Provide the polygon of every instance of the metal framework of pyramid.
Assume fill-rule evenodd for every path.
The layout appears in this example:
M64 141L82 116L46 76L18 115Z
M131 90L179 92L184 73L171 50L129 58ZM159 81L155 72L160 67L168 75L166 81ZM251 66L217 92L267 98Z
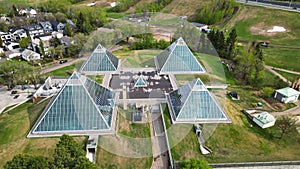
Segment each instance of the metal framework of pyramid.
M173 123L230 123L230 120L215 99L207 89L203 83L199 78L191 82L168 94L167 95L168 105L171 117Z
M183 38L180 37L166 49L157 56L155 57L155 61L156 67L159 73L162 74L172 73L173 74L184 74L205 73L204 69L193 54L183 39Z
M147 82L144 78L140 76L137 80L135 84L134 83L134 87L147 87Z
M115 102L115 94L110 90L100 85L94 81L76 72L74 72L57 95L48 105L29 133L27 137L34 137L57 136L64 134L75 135L98 134L114 134Z
M113 54L100 44L95 48L95 49L93 52L84 63L80 69L80 72L86 74L92 74L90 75L109 73L113 73L117 71L118 69L119 63L119 59L115 56Z

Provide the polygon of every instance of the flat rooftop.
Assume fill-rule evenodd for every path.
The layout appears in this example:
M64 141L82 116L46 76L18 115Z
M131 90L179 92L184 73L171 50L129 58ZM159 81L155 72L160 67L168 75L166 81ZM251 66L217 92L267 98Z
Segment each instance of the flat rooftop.
M127 99L134 99L153 98L165 98L165 93L168 93L173 90L173 88L169 79L169 75L158 75L156 71L147 71L149 72L144 71L136 72L124 71L117 75L112 75L112 77L109 84L110 88L111 88L116 91L121 91L119 100L123 98L123 86L127 86ZM140 77L141 77L146 80L147 86L148 87L135 87L136 80Z

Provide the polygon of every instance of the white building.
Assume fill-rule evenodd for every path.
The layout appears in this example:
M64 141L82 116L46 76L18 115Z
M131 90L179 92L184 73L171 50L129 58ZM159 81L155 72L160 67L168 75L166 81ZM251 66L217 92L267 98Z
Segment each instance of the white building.
M36 53L36 52L26 49L22 52L22 58L27 61L33 61L41 59L41 58L40 54Z
M254 114L253 117L253 121L259 126L264 129L264 128L268 128L269 127L274 126L276 120L275 117L267 112L262 112L258 114Z
M264 129L275 125L276 119L274 116L263 110L257 109L247 109L243 111L248 117L260 127Z
M297 101L300 94L300 92L292 88L288 87L284 88L276 90L276 94L275 92L274 98L275 98L280 101L284 103L292 102L296 102Z

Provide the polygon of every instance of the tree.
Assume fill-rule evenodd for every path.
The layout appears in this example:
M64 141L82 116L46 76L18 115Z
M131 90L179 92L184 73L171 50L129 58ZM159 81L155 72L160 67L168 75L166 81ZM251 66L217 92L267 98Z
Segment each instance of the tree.
M72 29L69 23L67 23L65 28L66 30L65 31L67 36L71 37L72 35Z
M23 168L30 169L45 169L50 168L50 164L47 158L46 158L42 156L36 156L24 154L18 154L20 155L16 155L11 161L9 161L4 165L4 169L25 169Z
M235 59L235 67L234 71L237 78L242 81L246 84L250 84L254 87L259 88L263 86L264 74L264 63L262 53L255 42L251 43L247 46L247 47L240 50L239 49L239 54Z
M31 41L31 38L29 37L28 37L21 39L19 42L19 46L22 48L27 48L29 45Z
M31 69L29 70L27 74L27 78L30 83L34 85L35 88L37 88L37 86L39 83L42 75L41 74L41 69L39 68L31 67Z
M279 137L280 139L283 138L284 134L286 134L292 132L293 130L296 131L296 120L292 117L285 115L280 117L276 120L276 126L280 129L281 133L280 132L280 137Z
M84 168L82 169L89 168L97 168L95 165L86 159L83 158L85 158L85 154L83 149L82 149L81 145L76 142L73 137L66 135L62 135L59 142L56 146L54 156L53 154L54 160L54 165L58 168Z
M3 42L1 37L0 39L0 47L4 46L3 45ZM0 22L0 24L1 24L1 23Z
M181 168L184 169L212 169L208 164L206 161L197 159L195 158L193 158L188 161L184 161Z
M237 40L237 36L236 31L237 30L233 29L232 30L229 35L229 36L226 41L226 58L230 60L234 59L235 55L235 44Z
M42 40L40 40L39 44L40 50L42 55L45 56L45 53L44 44Z

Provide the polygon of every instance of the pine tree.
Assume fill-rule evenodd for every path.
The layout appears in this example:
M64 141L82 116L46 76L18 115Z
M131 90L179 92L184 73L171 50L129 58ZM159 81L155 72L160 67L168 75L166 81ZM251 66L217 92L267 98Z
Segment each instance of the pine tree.
M66 29L65 32L67 36L71 37L72 35L72 31L71 27L69 23L67 23L65 29Z

